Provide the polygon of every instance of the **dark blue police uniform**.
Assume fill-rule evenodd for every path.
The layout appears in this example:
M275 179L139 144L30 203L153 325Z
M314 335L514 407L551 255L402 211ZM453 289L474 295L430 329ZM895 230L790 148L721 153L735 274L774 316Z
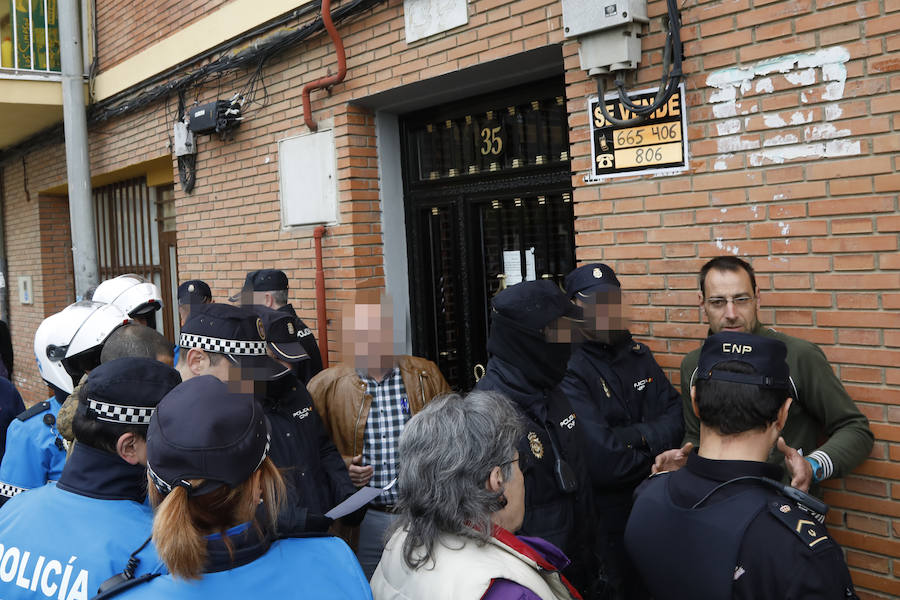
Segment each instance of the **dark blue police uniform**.
M696 453L690 454L686 468L652 477L640 487L625 534L626 546L646 585L657 600L690 598L694 600L730 598L752 600L763 598L806 599L844 599L857 597L840 547L813 514L772 488L756 480L733 481L713 492L717 486L740 477L765 477L780 482L782 468L763 462L704 459ZM696 508L691 508L711 493L708 499Z

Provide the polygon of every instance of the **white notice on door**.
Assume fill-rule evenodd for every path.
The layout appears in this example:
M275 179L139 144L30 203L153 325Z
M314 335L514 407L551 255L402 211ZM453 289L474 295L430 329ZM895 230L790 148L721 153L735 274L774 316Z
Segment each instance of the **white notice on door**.
M503 256L505 280L506 286L510 286L522 282L521 255L520 250L503 250ZM526 280L531 281L536 280L535 265L534 246L525 250L526 276Z

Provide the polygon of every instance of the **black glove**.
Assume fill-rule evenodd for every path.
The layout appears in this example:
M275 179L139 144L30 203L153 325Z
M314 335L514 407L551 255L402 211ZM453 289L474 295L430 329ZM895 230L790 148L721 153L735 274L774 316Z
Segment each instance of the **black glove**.
M623 426L611 428L613 433L622 444L629 448L638 450L647 448L647 443L642 434L636 426Z

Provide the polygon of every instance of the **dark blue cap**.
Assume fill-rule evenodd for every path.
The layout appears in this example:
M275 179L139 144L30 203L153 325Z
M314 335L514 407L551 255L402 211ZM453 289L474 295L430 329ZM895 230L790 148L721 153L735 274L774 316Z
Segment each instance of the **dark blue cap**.
M190 495L201 495L215 490L223 485L234 488L244 482L259 468L269 451L270 426L261 406L252 396L231 391L227 384L210 375L193 378L177 386L160 401L147 433L147 451L148 471L158 490L165 494L175 487L185 487ZM196 487L188 482L193 479L204 479L204 483Z
M708 337L702 347L697 370L696 379L710 379L756 385L763 388L784 389L791 389L790 373L786 360L787 349L784 343L777 339L740 332L728 332L716 333ZM714 369L717 364L733 361L745 363L753 367L757 373L749 374L728 372Z
M517 323L526 329L539 331L562 317L581 319L583 314L580 309L569 301L556 284L547 280L525 281L509 287L497 294L492 301L493 310L501 316Z
M565 289L569 298L573 298L577 295L584 298L590 297L594 293L606 291L618 291L622 288L612 268L602 263L590 263L577 268L570 272L565 279Z
M97 420L116 423L138 425L148 425L153 410L164 396L181 382L181 377L175 369L161 362L147 358L125 357L106 362L91 371L79 397L79 401L86 416Z
M212 296L210 287L202 280L195 279L186 281L179 285L177 291L178 304L198 304L212 302Z
M261 318L265 331L267 345L277 358L293 363L297 363L310 358L308 354L298 340L298 336L305 326L301 326L299 318L289 313L272 309L264 306L255 305L250 308Z
M184 349L198 348L205 351L223 354L240 366L250 379L264 381L272 380L285 374L289 369L271 358L267 353L265 330L261 319L254 312L236 306L216 303L209 303L193 307L190 315L182 327L179 344Z
M288 279L283 271L275 269L262 269L248 272L241 290L230 298L229 301L235 302L241 299L241 294L248 292L255 292L286 290L288 289Z

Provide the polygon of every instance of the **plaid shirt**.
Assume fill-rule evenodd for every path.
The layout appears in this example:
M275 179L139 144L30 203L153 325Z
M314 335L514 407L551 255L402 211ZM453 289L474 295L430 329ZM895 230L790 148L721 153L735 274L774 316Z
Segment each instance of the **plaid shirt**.
M360 373L360 378L366 383L366 392L373 398L364 431L363 465L374 465L374 473L369 485L375 487L386 487L398 474L398 445L399 437L410 416L409 405L405 388L399 368L395 367L392 371L385 375L380 383L368 375ZM391 506L397 502L397 487L395 486L373 500L372 504L379 506Z

